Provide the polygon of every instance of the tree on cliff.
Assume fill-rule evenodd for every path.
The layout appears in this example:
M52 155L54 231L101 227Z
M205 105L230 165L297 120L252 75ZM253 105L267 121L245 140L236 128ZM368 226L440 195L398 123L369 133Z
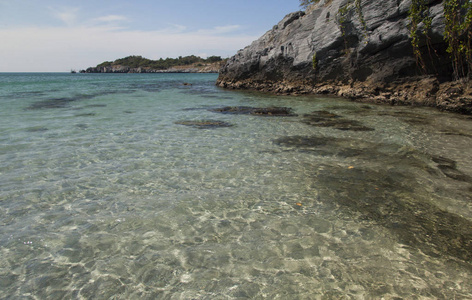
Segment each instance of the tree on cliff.
M304 8L306 8L311 5L314 4L318 3L321 0L300 0L300 6Z

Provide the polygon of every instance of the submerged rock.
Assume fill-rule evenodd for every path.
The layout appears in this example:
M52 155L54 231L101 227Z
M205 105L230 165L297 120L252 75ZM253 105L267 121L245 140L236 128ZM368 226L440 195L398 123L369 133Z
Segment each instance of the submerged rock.
M226 107L210 109L210 111L215 112L226 114L247 114L263 116L296 116L296 114L293 114L291 108L283 107L272 107L262 108L243 106L226 106Z
M108 106L105 104L89 104L91 105L87 105L84 107L89 108L100 108Z
M399 161L408 162L414 165L418 165L419 163L413 154L414 150L410 149L406 149L399 145L393 144L379 144L351 138L338 138L319 135L321 136L292 136L284 137L273 140L274 144L281 146L291 151L297 151L309 153L322 156L334 156L346 158L354 158L372 161L380 161L386 164L390 161L393 166ZM421 163L422 167L426 169L428 167L425 163Z
M368 220L385 227L393 232L398 238L400 242L412 247L418 248L427 254L434 256L449 255L467 261L472 260L472 222L458 215L439 208L431 203L427 192L423 187L416 184L416 176L412 173L384 169L358 168L348 169L337 166L324 166L317 171L316 180L321 198L327 201L333 201L350 210L360 213L360 218Z
M433 156L433 161L437 163L438 168L441 170L444 175L452 179L465 182L469 182L472 183L472 178L459 170L457 168L456 162L452 160L443 157L435 156L434 158Z
M225 106L227 107L209 109L211 110L209 111L216 112L226 114L249 114L251 113L253 109L252 107L240 106Z
M26 129L27 132L41 132L48 131L48 128L42 126L39 126L35 127L31 127Z
M30 110L46 109L61 108L65 108L69 107L70 103L75 100L71 98L57 98L53 99L50 99L37 102L32 104L26 109Z
M30 110L47 109L60 108L69 108L71 104L77 101L88 100L92 99L99 96L122 93L125 94L132 92L129 90L116 90L112 91L108 90L106 91L99 92L92 94L79 94L68 97L46 99L33 103L25 109ZM84 107L106 107L106 104L91 104Z
M290 108L282 107L270 107L268 108L256 108L250 113L254 115L269 116L296 116L292 113Z
M327 111L316 111L312 113L304 115L304 120L303 122L309 125L323 127L330 127L341 130L360 131L373 131L375 129L364 126L361 122L354 120L346 119L341 116L331 113Z
M229 123L223 121L213 120L195 120L197 121L191 120L193 121L181 121L175 122L175 124L188 126L200 129L208 129L224 127L232 127L233 125Z
M351 138L338 138L322 136L291 136L274 140L275 144L285 148L285 151L299 151L316 155L344 158L347 165L323 163L313 169L313 179L319 193L319 199L327 203L336 203L347 211L352 211L360 218L379 224L392 231L398 238L401 243L417 248L431 256L449 255L467 261L472 260L472 221L459 215L440 208L433 204L430 188L420 183L441 178L442 174L461 181L469 181L468 177L456 169L456 163L448 158L431 156L425 153L396 144L379 144Z
M84 123L80 124L77 124L74 126L80 129L87 129L89 126L86 124L82 124Z
M96 113L84 113L75 115L77 117L85 117L92 116L96 116Z

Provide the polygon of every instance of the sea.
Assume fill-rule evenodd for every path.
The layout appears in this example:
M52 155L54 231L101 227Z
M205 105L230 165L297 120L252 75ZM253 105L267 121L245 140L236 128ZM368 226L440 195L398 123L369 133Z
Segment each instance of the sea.
M391 106L352 102L340 98L324 96L277 96L258 92L227 90L214 86L218 74L81 74L59 73L0 73L0 299L472 299L472 117L426 108Z

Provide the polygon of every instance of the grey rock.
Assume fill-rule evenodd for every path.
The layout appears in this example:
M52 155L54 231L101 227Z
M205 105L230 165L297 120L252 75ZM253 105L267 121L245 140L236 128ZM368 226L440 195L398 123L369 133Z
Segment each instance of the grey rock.
M283 93L299 94L304 93L328 93L355 99L359 99L392 104L414 104L447 107L436 103L435 93L441 90L438 84L452 79L451 61L445 50L447 46L444 40L444 13L442 1L428 1L429 13L432 19L432 27L428 35L438 55L423 55L427 68L426 73L421 71L414 56L410 38L408 13L412 0L388 0L384 1L370 0L362 0L359 8L354 0L322 0L309 12L297 12L289 14L275 26L261 37L229 59L221 68L217 85L229 88L248 88ZM403 84L417 82L401 92L395 89L397 84ZM423 53L428 53L425 37L420 42ZM461 112L472 112L472 108L465 108L459 104ZM429 89L424 88L425 78L431 85ZM312 59L316 55L316 66L314 69ZM418 30L424 25L420 24Z
M230 78L242 79L251 78L262 80L285 80L295 82L303 79L315 82L330 80L360 80L364 81L370 79L381 80L393 77L402 72L410 72L411 68L416 69L411 47L407 25L408 21L408 1L362 1L361 17L354 3L343 0L334 0L327 4L321 3L309 14L298 12L287 15L282 21L258 40L236 54L221 70L221 79ZM316 52L317 68L313 71L312 58ZM346 11L345 16L341 16L342 9ZM438 9L431 12L442 13Z

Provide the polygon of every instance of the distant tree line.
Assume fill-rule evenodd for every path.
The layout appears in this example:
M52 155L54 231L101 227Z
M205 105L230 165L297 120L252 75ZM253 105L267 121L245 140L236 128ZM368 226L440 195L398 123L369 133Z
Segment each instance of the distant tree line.
M211 56L205 59L194 55L190 56L186 56L184 57L180 56L177 58L170 58L155 60L148 59L141 56L127 56L127 57L118 59L112 62L108 61L102 63L96 66L99 67L105 67L121 65L122 66L127 66L131 68L149 68L159 70L163 70L168 69L172 67L179 66L184 66L188 65L197 64L213 63L222 61L222 58L219 56Z

